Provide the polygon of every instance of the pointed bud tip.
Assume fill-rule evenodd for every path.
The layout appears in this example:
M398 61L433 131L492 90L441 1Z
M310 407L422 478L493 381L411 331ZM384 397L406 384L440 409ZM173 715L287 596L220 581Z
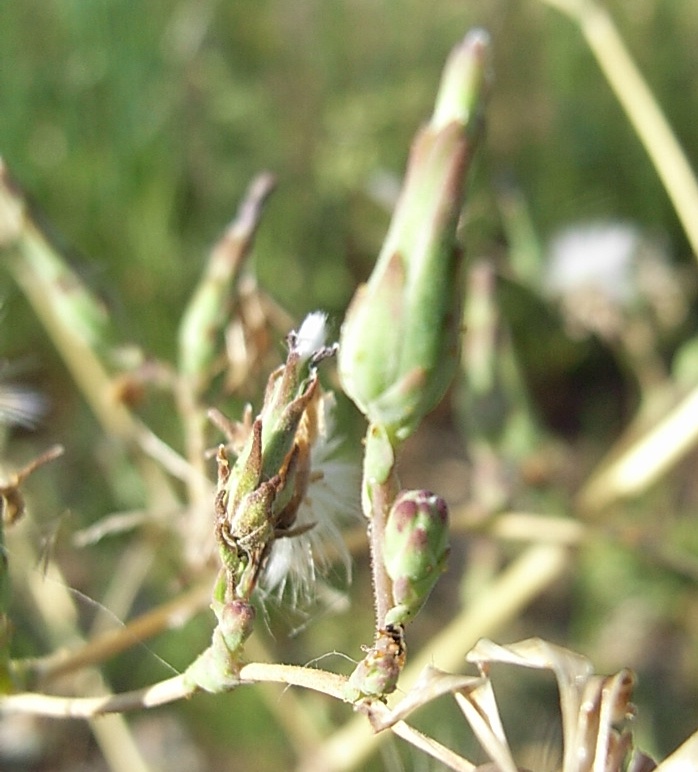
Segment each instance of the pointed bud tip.
M470 130L479 111L488 88L490 77L489 61L490 41L489 33L483 29L478 28L470 31L451 52L443 72L435 107L430 126L435 130L442 128L453 121L457 121Z

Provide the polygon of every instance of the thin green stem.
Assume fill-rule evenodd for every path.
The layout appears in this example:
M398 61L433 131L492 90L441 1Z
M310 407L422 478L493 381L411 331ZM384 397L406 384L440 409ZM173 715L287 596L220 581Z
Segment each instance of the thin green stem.
M362 491L362 506L368 522L368 532L371 568L377 631L384 629L386 615L392 604L392 584L385 568L384 551L385 525L390 508L399 490L394 446L383 431L378 427L371 425L368 429L365 444Z
M384 540L386 519L392 502L397 492L395 482L392 478L389 482L372 486L372 507L371 518L368 529L370 550L372 579L377 629L382 629L385 625L385 617L392 604L391 582L386 571L383 556Z
M160 706L191 696L199 690L181 674L147 688L116 695L92 698L66 698L34 693L23 693L0 697L0 706L12 712L60 718L93 718L107 714ZM278 683L305 688L322 693L339 700L345 701L346 677L329 672L306 667L266 663L251 663L241 668L239 685L266 682ZM401 720L390 727L391 731L417 747L441 761L449 768L463 772L470 772L475 768L472 764ZM371 707L374 712L388 711L387 706L377 703Z

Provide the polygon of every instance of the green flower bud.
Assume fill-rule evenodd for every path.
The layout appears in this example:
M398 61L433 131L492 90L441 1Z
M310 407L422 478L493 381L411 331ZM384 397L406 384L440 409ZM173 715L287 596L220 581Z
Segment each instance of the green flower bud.
M469 34L453 51L446 65L432 119L414 141L402 190L383 248L368 283L359 287L351 303L340 335L339 372L344 389L372 424L384 426L398 441L410 435L423 416L437 404L448 387L457 363L461 296L459 276L461 254L455 243L455 234L462 203L463 183L474 150L486 77L487 35L480 30Z
M349 678L345 688L345 696L348 701L355 702L362 698L380 698L394 691L400 674L405 662L405 651L401 628L391 627L379 632L373 647L369 650L364 658L357 666Z
M260 218L263 206L275 184L272 175L266 173L260 175L253 180L237 215L213 250L203 275L182 318L179 331L179 368L181 373L192 381L198 391L207 384L220 349L218 338L231 313L230 308L234 288L244 261L249 253Z
M403 625L419 611L445 567L448 554L448 512L446 503L443 499L427 491L404 491L398 495L389 513L385 528L384 557L386 570L393 583L392 592L395 605L388 613L385 620L386 625Z

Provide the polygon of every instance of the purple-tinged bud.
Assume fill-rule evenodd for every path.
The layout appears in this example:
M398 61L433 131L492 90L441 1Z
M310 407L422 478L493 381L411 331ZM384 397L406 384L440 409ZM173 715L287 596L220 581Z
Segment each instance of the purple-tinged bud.
M448 510L445 501L440 497L427 491L403 491L397 497L389 513L385 528L384 557L386 570L393 583L392 591L394 606L388 613L385 620L386 625L405 624L419 611L445 567L449 551Z
M233 655L240 651L244 642L252 634L256 613L255 608L250 603L240 600L236 600L224 604L216 613L219 621L218 627L227 648Z

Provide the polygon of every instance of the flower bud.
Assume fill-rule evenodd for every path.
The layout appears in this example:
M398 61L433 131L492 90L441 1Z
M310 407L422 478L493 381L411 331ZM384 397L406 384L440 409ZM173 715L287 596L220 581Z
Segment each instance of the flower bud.
M218 619L218 629L228 650L233 654L239 652L243 644L252 632L256 614L254 607L247 601L237 600L223 604L219 608L213 607Z
M445 68L432 120L417 136L411 150L406 177L383 248L368 283L359 287L349 307L342 330L338 369L344 390L372 423L384 426L398 441L410 435L423 416L438 403L448 386L457 363L461 291L459 279L461 256L454 240L462 202L463 183L474 149L486 77L485 57L489 41L485 33L478 31L470 33L453 51Z
M398 495L389 513L385 528L384 557L386 570L393 583L392 592L395 606L389 610L385 620L386 625L404 624L419 611L445 567L448 554L448 511L444 499L426 491L404 491Z
M373 646L357 666L349 678L345 688L345 695L348 701L355 702L362 698L381 698L395 690L399 676L405 663L405 651L401 627L391 627L380 631Z

